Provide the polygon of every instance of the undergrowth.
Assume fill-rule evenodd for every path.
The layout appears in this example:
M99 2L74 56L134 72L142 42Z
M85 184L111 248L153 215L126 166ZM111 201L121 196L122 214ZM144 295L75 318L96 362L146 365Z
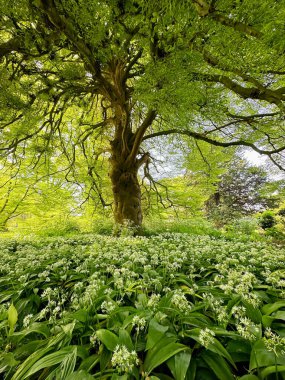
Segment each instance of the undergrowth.
M285 379L285 299L285 250L262 242L249 242L194 235L165 233L151 237L121 238L82 235L71 237L1 241L0 316L0 370L5 380L46 379L74 380L95 379L129 379L224 380Z

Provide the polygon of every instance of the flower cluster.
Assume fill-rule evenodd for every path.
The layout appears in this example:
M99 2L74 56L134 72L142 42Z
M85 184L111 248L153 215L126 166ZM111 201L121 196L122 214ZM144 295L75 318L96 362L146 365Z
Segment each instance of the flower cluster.
M139 360L136 351L129 351L126 346L122 345L117 345L113 354L111 361L113 367L116 367L119 373L128 373L132 371L134 367L134 366L139 364Z
M141 318L137 315L135 315L132 320L132 326L135 327L135 328L137 332L142 331L143 331L146 325L146 320L145 318Z
M263 340L266 348L270 351L274 352L275 356L285 355L285 337L282 337L278 335L271 330L271 328L266 328Z
M213 331L206 327L206 328L201 330L199 334L199 340L202 345L207 348L208 348L210 344L214 343L214 340L215 334Z

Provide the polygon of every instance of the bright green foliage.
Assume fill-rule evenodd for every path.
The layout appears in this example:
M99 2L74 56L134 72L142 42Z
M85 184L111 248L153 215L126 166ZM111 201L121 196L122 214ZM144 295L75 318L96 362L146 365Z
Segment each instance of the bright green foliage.
M265 243L218 239L208 237L166 233L149 238L117 238L92 236L80 236L67 239L57 238L1 242L0 321L0 371L5 380L44 379L88 380L97 378L130 380L143 378L183 380L214 379L225 380L284 379L285 353L284 323L285 317L284 286L284 249Z
M206 168L206 174L211 167L217 174L221 169L217 164L223 155L216 148L245 146L267 155L281 169L284 146L284 121L285 81L283 24L285 11L285 0L250 0L240 1L218 0L164 0L160 1L128 0L81 1L71 0L0 0L0 56L1 60L0 129L0 151L8 168L27 159L32 161L32 168L52 162L64 179L76 184L85 197L93 200L96 196L104 206L110 205L112 198L107 174L110 168L109 157L125 157L121 163L122 171L144 166L148 180L152 178L147 171L152 156L156 156L161 136L175 136L170 140L162 140L161 145L186 147L186 157L190 150Z

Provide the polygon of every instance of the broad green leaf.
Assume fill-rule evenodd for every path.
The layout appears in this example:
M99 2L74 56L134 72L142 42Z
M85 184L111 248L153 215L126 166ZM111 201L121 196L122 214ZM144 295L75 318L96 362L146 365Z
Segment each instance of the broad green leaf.
M66 315L66 318L72 318L73 321L74 319L83 323L84 323L88 320L89 314L87 310L81 309Z
M251 350L252 348L250 342L244 340L240 338L239 340L231 340L227 345L227 351L229 352L235 363L247 361L250 356Z
M75 347L73 346L69 346L57 351L43 357L34 364L25 375L24 374L23 380L44 368L50 367L62 362L68 355L74 351Z
M42 357L50 351L51 351L53 347L52 346L48 346L35 352L28 357L18 368L11 380L23 380L26 376L27 371L38 361L39 361L41 357Z
M52 336L49 340L47 347L53 347L57 345L62 345L66 340L70 340L70 336L69 338L64 331L62 331L60 332L54 336Z
M88 373L88 372L84 370L79 370L81 371L77 371L69 375L66 379L67 380L94 380L94 377Z
M148 351L145 359L144 366L144 371L149 374L150 374L152 370L169 359L171 357L179 352L187 350L188 348L187 346L177 343L173 342L173 338L164 337Z
M154 373L153 375L149 377L149 379L154 380L173 380L173 378L165 374L161 373Z
M277 311L278 312L274 313L274 315L271 316L274 317L276 319L285 320L285 311Z
M57 366L55 369L50 372L49 370L48 374L49 373L45 380L56 380L54 379L58 380L58 378L57 377L59 368Z
M285 365L285 356L281 355L276 356L273 352L267 350L262 339L260 340L256 341L252 349L250 360L249 369L252 370L258 368L270 366L277 364L280 365Z
M217 339L213 337L213 343L210 343L207 347L207 349L224 357L235 367L235 364L231 356L227 350L225 348ZM185 335L190 337L195 340L202 345L203 345L200 339L200 334L201 330L200 328L196 328L191 330L187 330L187 332L185 332Z
M270 327L272 323L275 319L276 318L267 315L263 315L262 318L262 325L265 327Z
M191 353L188 349L188 351L179 352L179 353L172 357L167 361L167 364L171 371L175 379L176 380L184 380L190 363L191 357Z
M121 345L125 345L129 351L130 351L134 350L134 346L130 335L125 329L120 329L119 332L119 344Z
M33 340L27 343L20 346L21 347L16 348L14 352L15 358L20 359L26 358L30 355L35 352L41 347L47 344L45 340L37 340L33 341Z
M285 301L277 301L277 302L265 305L261 308L263 314L268 315L272 314L274 312L282 307L285 307Z
M266 368L261 371L261 378L264 379L269 375L272 374L277 374L279 372L284 372L285 374L285 368L284 364L283 366L277 365L273 365L275 366L270 366Z
M197 359L192 357L190 363L188 370L186 374L186 380L195 380L196 376L197 363Z
M229 366L223 357L221 356L208 351L204 351L202 355L202 358L215 374L218 378L220 380L234 380L234 377Z
M165 334L169 328L169 326L164 326L160 324L155 320L157 319L152 319L149 324L148 333L147 337L146 350L148 350L152 348Z
M240 336L237 332L231 331L229 331L220 327L212 326L211 329L215 334L216 336L220 336L229 337L236 339L236 338L240 338Z
M73 331L76 323L74 320L73 322L66 325L62 326L62 329L67 336L71 338L72 336Z
M69 376L74 370L76 363L77 351L77 347L74 347L72 351L64 358L60 366L59 372L57 377L58 379L59 380L65 380L67 376Z
M111 380L128 380L128 376L127 374L123 375L113 374L111 378Z
M245 375L239 378L239 380L260 380L260 378L255 375L251 374L246 374L248 375Z
M43 335L47 339L50 334L50 330L46 324L44 323L40 323L34 322L36 323L31 324L28 328L17 333L14 333L12 339L15 339L16 337L17 342L19 342L28 335L32 333L37 333Z
M87 372L91 371L94 366L99 362L100 358L98 354L94 354L85 358L81 363L79 369L86 370Z
M111 360L112 356L112 352L109 350L104 346L103 345L103 349L100 355L100 370L103 371L104 371L106 367L107 367Z
M108 350L113 351L114 351L116 347L119 343L119 339L117 335L110 331L105 329L100 329L96 331L96 334L102 343L106 346Z
M254 306L247 302L243 301L243 303L246 309L246 314L253 322L257 324L261 323L262 319L262 314L259 309L255 308Z
M15 305L14 305L17 310L19 316L25 309L25 311L27 310L27 306L30 302L30 301L29 297L28 299L19 299Z
M14 305L12 304L11 304L8 310L8 322L10 329L10 333L8 334L12 334L14 332L14 328L17 322L18 318L18 313Z

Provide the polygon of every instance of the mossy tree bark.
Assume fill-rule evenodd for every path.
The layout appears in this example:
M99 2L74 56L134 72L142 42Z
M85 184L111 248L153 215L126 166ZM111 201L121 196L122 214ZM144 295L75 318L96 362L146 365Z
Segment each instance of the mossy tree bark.
M114 199L114 219L117 224L124 225L133 226L140 229L142 222L141 195L141 191L138 179L136 167L128 167L122 162L116 161L113 155L111 162L111 172L110 174Z
M138 125L132 120L131 113L133 106L129 88L126 83L126 74L127 68L121 61L115 60L109 64L108 84L107 91L105 93L105 100L109 103L112 114L111 118L114 134L114 138L110 142L111 151L110 164L110 176L114 200L113 206L114 218L116 224L134 227L140 230L142 223L141 192L138 176L138 169L150 159L148 153L143 153L140 148L143 137L147 129L152 123L156 116L156 112L152 110L148 112L143 120Z

